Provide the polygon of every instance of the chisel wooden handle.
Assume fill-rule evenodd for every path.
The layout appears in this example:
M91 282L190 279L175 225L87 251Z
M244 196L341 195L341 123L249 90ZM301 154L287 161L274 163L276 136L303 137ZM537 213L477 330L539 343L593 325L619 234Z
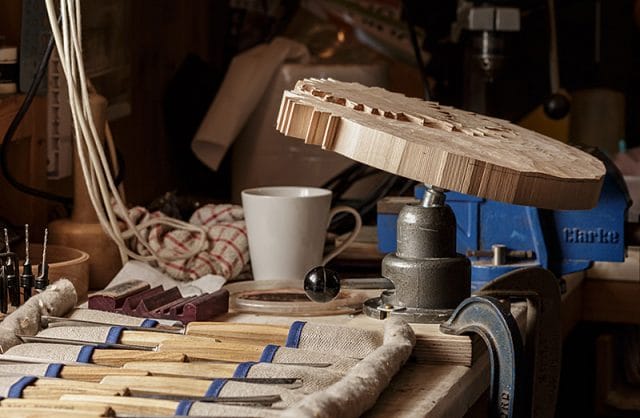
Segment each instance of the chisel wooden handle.
M71 415L81 413L101 417L109 417L115 415L115 411L105 404L100 404L75 401L48 400L26 399L5 399L0 402L0 411L4 411L8 408L17 414L22 410L29 409L37 409L41 410L46 409L47 411L40 414L41 417L50 417L49 413L57 414L60 413L66 413Z
M220 322L190 322L186 328L186 334L190 336L200 336L219 339L224 342L227 341L241 341L250 342L260 345L274 344L283 346L286 341L290 326L282 325L253 324Z
M218 377L232 377L237 366L235 363L209 363L199 362L193 363L171 362L131 362L125 364L123 367L124 370L137 371L145 373L149 373L154 376L176 376L200 378L205 378L210 379Z
M280 335L269 337L265 333L261 336L255 334L255 338L250 333L246 338L241 338L227 335L218 337L183 335L179 335L141 331L123 330L117 343L128 345L132 345L148 347L165 346L171 346L173 350L178 350L182 347L190 348L203 346L222 349L231 349L246 346L256 347L257 346L263 347L268 344L284 345L286 338L286 333L283 337Z
M134 369L135 368L126 369L102 366L76 366L64 365L59 376L64 379L98 383L107 375L118 375L141 376L145 376L150 375L150 373L140 368ZM175 363L179 365L184 363Z
M172 334L149 331L140 331L124 330L120 335L119 343L124 344L137 345L149 347L154 347L168 340L175 341L180 341L187 345L191 345L219 343L223 341L203 336L189 336L177 334Z
M157 345L157 350L154 354L162 354L181 353L187 356L189 360L209 360L238 362L251 361L258 361L264 349L264 345L258 345L249 343L233 342L218 342L209 338L198 337L195 341L193 337L175 338L181 336L165 336L163 341ZM120 344L132 344L138 338L147 338L149 333L136 331L124 331L120 340ZM158 358L159 361L170 361L172 360ZM133 361L136 359L131 359L127 361ZM120 352L129 350L119 350ZM94 353L94 362L96 362ZM124 363L118 363L119 366ZM152 360L151 356L148 360ZM145 361L148 359L141 359Z
M67 410L61 411L48 408L0 408L0 418L40 418L44 417L51 418L71 418L75 417L82 418L87 418L112 416L114 415L108 415L96 414L85 411L79 411Z
M120 367L127 362L136 361L161 361L182 362L187 361L187 356L182 353L174 351L160 352L153 352L133 350L105 349L96 349L93 354L91 359L94 364L105 366L111 366Z
M190 361L204 360L209 361L244 362L249 361L259 361L265 346L243 344L219 343L215 343L207 345L201 344L195 346L185 345L182 341L167 340L158 346L158 354L165 352L169 353L174 352L179 352L185 354Z
M179 377L151 376L140 377L136 376L107 376L102 379L101 384L106 384L112 386L126 386L130 391L132 396L157 395L185 396L186 397L199 397L204 396L212 381Z
M70 394L61 396L60 400L67 401L75 401L94 404L107 405L113 409L118 416L130 415L137 416L143 415L150 416L160 416L173 415L179 402L167 400L130 397L84 395Z
M57 399L64 394L68 394L72 393L79 394L91 394L108 396L125 395L129 394L127 386L84 382L60 379L38 379L30 385L25 387L22 393L22 398L27 399Z

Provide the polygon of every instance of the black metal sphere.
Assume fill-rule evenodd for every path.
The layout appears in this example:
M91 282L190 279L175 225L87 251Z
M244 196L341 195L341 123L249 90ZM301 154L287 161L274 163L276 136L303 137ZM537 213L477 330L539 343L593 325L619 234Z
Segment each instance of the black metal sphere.
M544 103L544 110L547 116L553 119L561 119L566 116L569 112L570 108L570 103L569 98L565 95L557 93L553 93Z
M313 302L325 303L335 299L340 291L340 280L336 272L323 266L313 267L305 276L304 289L306 294Z

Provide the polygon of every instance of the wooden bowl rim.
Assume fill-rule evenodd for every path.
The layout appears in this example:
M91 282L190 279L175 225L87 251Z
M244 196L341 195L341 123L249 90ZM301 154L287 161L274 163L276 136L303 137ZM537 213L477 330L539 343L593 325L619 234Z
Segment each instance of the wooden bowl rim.
M66 246L62 245L52 244L47 244L47 250L54 249L62 251L69 251L74 257L64 261L49 263L49 268L54 267L61 267L71 265L79 264L88 261L90 257L88 253L83 251L76 248ZM31 243L30 246L30 252L34 253L33 247L41 249L43 244L39 243ZM39 256L34 259L39 260Z

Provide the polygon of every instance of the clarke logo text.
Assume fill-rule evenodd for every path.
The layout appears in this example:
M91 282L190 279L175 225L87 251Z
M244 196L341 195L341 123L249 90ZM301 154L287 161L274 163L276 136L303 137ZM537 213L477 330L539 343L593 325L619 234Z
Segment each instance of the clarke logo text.
M563 228L564 241L570 243L583 243L606 244L615 244L619 242L620 237L619 232L607 230L602 228L598 228L591 230L586 230L578 228Z

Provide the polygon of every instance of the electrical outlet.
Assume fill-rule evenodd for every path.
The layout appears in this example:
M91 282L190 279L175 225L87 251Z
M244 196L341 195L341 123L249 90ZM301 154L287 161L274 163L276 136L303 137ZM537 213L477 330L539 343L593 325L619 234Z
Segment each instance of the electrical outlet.
M69 102L66 80L63 73L57 52L54 48L48 68L47 83L47 173L48 179L59 179L70 176L72 172L72 120Z

